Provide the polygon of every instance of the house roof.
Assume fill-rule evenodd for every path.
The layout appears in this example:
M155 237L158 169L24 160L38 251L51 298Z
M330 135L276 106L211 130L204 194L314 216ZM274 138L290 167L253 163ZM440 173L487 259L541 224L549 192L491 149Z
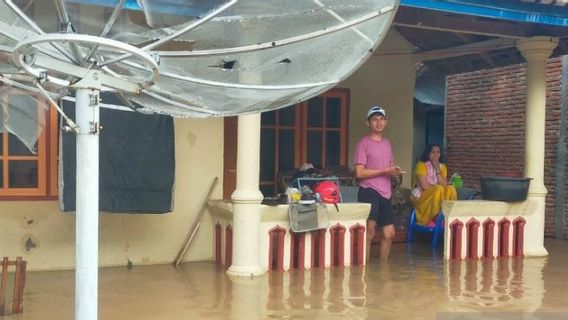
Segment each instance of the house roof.
M566 0L520 0L520 2L535 3L547 5L562 6L568 6L568 1Z
M417 67L421 72L417 74L416 97L422 102L432 104L444 104L444 79L446 75L516 64L526 62L514 43L519 39L534 36L551 36L559 38L559 44L552 54L553 57L568 54L568 0L528 0L506 1L476 0L401 0L401 4L394 21L394 28L415 47L413 52L383 52L379 54L413 54L417 60Z
M551 25L568 26L568 9L564 0L518 0L514 1L478 0L400 0L401 6L433 10L451 13L513 21L524 22L539 23Z

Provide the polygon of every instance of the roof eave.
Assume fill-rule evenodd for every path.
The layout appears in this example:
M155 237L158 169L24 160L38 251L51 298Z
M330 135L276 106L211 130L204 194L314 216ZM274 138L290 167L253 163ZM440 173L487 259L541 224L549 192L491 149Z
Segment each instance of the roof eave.
M549 6L541 4L537 4L509 1L505 7L503 1L455 0L457 1L439 0L400 0L402 6L467 15L520 22L541 24L568 27L568 8L557 6Z

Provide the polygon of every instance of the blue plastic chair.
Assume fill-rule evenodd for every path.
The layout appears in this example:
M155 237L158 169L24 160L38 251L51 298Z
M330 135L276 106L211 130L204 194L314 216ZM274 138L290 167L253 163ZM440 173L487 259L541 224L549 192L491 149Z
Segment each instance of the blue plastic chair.
M407 233L407 242L410 243L414 241L414 232L428 233L432 234L432 248L439 248L440 244L444 230L444 217L443 213L438 214L434 226L426 226L417 224L416 219L416 212L414 208L413 208L410 215L410 219L408 228Z

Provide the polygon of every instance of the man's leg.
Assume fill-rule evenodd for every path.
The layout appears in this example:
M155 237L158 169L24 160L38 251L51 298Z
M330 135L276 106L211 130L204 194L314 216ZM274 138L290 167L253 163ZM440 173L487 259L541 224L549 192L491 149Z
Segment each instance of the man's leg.
M367 263L369 262L370 258L371 249L371 245L373 241L376 237L377 232L376 231L376 221L374 220L367 220L367 229L366 250L366 259Z
M380 256L381 260L387 260L389 256L393 239L395 235L395 231L394 224L390 224L385 226L382 228L382 234L380 248Z

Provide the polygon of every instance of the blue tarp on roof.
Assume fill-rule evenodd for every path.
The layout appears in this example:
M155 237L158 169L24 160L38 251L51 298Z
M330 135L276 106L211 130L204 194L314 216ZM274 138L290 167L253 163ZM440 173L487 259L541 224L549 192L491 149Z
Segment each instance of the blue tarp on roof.
M399 0L402 6L461 14L505 20L520 22L534 23L559 26L568 27L568 7L557 5L550 5L539 3L521 1L521 0L514 1L510 0L505 1L499 0ZM223 0L152 0L152 7L161 13L190 16L198 16L223 3ZM90 4L101 6L114 6L117 0L67 0L67 2L75 3ZM124 6L126 9L137 10L141 10L139 1L135 0L126 0Z
M471 0L400 0L402 6L461 14L520 22L545 24L566 27L568 27L568 8L562 6L541 4L518 1Z

